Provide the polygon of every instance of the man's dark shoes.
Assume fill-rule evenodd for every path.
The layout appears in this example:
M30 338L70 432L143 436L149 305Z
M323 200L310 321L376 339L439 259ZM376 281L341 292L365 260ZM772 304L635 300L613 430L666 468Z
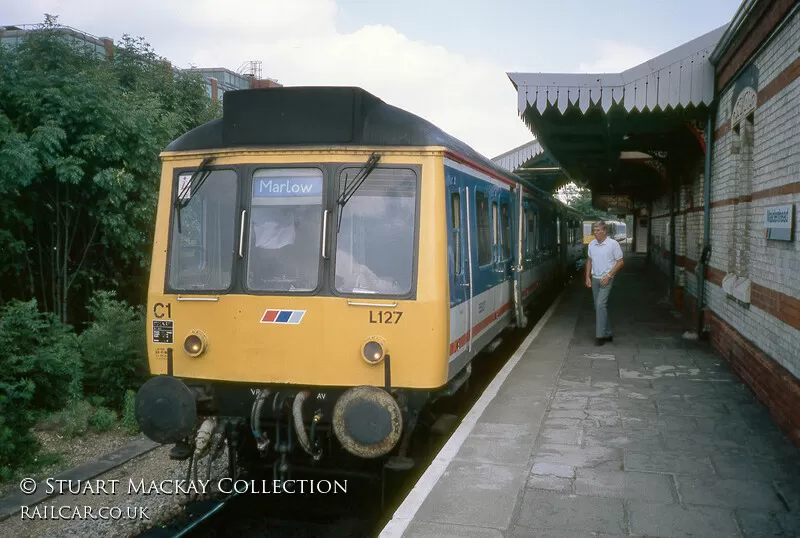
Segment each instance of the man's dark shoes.
M602 340L606 342L612 342L613 340L613 334L612 336L604 337Z
M606 340L605 338L597 338L596 337L595 342L597 346L603 346Z

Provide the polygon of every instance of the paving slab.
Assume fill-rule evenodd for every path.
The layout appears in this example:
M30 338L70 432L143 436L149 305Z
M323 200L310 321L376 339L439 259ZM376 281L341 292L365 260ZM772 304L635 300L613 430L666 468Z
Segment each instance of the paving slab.
M561 531L564 530L582 532L600 532L625 534L627 530L625 519L623 501L619 499L560 494L553 492L534 490L527 490L522 500L521 509L517 519L517 524L526 527Z
M647 536L668 537L735 537L740 536L733 511L723 508L696 506L689 507L672 504L649 503L642 501L628 501L627 506L631 532Z
M631 471L654 472L693 475L715 475L715 471L708 455L704 453L699 454L676 451L669 452L665 451L658 452L650 451L639 451L633 449L624 451L624 468Z
M593 469L577 469L574 487L576 494L602 497L670 503L678 501L673 491L671 475L632 472L628 471L600 471Z
M683 502L689 505L696 505L719 506L733 508L745 508L765 510L786 510L771 483L752 480L746 480L710 477L676 477L679 494Z
M478 423L470 436L465 441L453 460L495 464L499 465L527 467L532 449L537 435L537 431L531 432L516 425L512 424Z
M426 500L420 508L415 519L419 521L500 529L507 529L510 525L518 494L524 487L526 477L515 467L459 461L453 461L434 487Z

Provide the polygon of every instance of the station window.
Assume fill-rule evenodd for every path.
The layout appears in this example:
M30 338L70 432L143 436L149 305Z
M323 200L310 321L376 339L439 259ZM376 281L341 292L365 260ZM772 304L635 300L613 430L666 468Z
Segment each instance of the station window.
M491 262L491 239L489 202L486 194L478 191L475 196L476 198L476 214L478 242L478 262L480 266L486 265Z
M453 249L454 271L455 274L460 274L462 269L461 234L461 202L460 193L456 192L451 194L451 222Z

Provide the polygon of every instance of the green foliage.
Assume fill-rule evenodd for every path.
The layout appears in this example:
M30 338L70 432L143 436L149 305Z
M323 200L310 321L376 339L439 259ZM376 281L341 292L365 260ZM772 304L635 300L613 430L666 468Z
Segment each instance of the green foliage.
M50 420L73 436L87 430L91 416L93 428L107 428L114 411L91 411L93 405L124 409L124 424L137 431L129 389L137 387L146 372L144 317L142 311L97 290L114 289L132 305L145 300L160 173L159 154L172 139L222 113L219 106L208 98L200 75L174 71L142 38L125 37L109 59L60 32L55 17L47 16L41 27L13 46L0 46L0 478L9 477L12 468L21 469L35 461L36 443L29 430L38 416L56 411ZM81 327L89 318L93 321L79 338L65 322Z
M0 303L10 298L37 299L40 306L62 318L83 320L87 315L84 306L95 289L119 289L122 295L140 302L144 297L160 175L159 154L169 142L190 129L219 115L219 107L207 97L202 78L197 74L177 72L141 38L124 37L111 59L74 41L59 31L56 18L48 16L38 31L31 32L14 47L0 47L0 187Z
M139 433L140 429L138 423L135 418L135 399L136 393L132 390L127 390L125 394L122 421L122 425L126 432L131 435Z
M85 390L87 395L95 401L119 410L123 408L126 390L140 385L147 376L147 362L145 334L145 319L143 310L131 307L121 301L116 300L113 292L97 292L90 302L89 310L93 320L91 324L80 336L81 348L83 352L85 373Z
M54 410L64 406L68 400L81 396L82 367L78 340L69 326L63 324L52 314L39 312L35 301L21 302L15 300L0 309L0 365L0 381L21 386L28 382L32 383L29 400L32 410Z
M64 408L52 414L44 420L41 426L44 429L55 431L60 435L70 438L78 437L88 432L93 410L91 404L85 400L73 400Z
M99 432L103 432L111 430L116 425L117 419L117 413L110 409L103 407L98 407L94 412L89 420L89 422L92 428Z
M52 314L39 312L35 301L22 302L14 301L0 308L0 475L7 475L12 467L31 462L35 452L35 440L29 432L39 413L58 409L81 393L81 362L76 336Z
M602 210L595 208L592 204L592 194L590 189L579 187L573 183L571 183L560 190L559 194L565 201L565 203L582 214L584 218L595 218L616 220L615 216Z

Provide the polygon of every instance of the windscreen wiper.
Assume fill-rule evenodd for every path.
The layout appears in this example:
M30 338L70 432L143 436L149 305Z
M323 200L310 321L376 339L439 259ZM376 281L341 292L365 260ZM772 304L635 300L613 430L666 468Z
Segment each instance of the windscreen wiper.
M340 230L344 206L347 204L354 194L361 186L369 175L376 167L380 159L380 155L373 152L367 161L360 170L354 179L352 184L348 188L347 177L346 175L341 195L337 199L338 210L337 235Z
M179 192L174 204L176 212L178 228L178 234L182 233L181 216L181 209L185 207L190 202L190 198L184 198L188 193L196 193L204 183L212 171L206 168L214 159L214 157L205 157L197 168L193 173L185 187Z

